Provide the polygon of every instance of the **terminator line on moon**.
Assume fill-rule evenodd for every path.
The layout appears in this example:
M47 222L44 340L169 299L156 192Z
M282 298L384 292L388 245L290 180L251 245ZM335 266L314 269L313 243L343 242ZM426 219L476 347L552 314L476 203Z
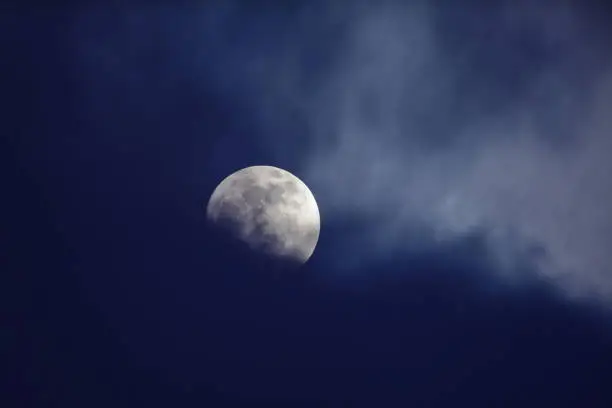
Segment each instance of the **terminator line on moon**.
M276 259L300 265L306 262L314 252L320 234L320 215L316 201L311 191L301 180L286 170L271 166L252 166L237 171L228 176L216 187L207 204L206 213L208 221L219 227L244 243L257 253Z

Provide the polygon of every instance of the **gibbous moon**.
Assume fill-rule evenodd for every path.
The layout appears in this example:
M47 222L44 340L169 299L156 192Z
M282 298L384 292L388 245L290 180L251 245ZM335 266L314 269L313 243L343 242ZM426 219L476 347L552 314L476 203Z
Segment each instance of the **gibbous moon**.
M301 180L289 172L272 166L252 166L237 171L225 178L215 189L206 207L207 220L236 238L256 252L282 261L300 265L306 262L314 252L320 234L320 216L317 204L311 191Z

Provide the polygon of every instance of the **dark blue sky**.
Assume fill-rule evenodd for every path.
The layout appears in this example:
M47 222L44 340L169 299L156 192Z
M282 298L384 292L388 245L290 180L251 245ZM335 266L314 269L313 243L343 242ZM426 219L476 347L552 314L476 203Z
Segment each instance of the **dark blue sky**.
M3 297L10 321L1 347L8 358L8 407L256 406L445 407L611 407L612 330L610 326L612 217L611 171L612 41L609 10L598 4L546 7L533 2L440 2L361 2L332 6L319 2L271 3L230 1L207 6L107 6L39 9L22 7L2 14L7 115L2 122L8 168L4 192L8 291ZM205 223L204 204L220 180L238 168L266 163L289 169L308 184L320 204L323 230L315 254L299 274L280 276L216 236Z

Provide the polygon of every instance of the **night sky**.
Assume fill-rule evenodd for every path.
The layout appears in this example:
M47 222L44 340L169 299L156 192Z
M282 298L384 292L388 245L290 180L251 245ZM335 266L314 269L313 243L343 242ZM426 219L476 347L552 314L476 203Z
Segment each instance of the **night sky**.
M612 408L612 31L612 12L603 2L473 1L225 1L213 2L109 2L67 7L6 7L0 11L4 108L2 122L3 183L2 240L2 323L2 407L555 407ZM260 163L284 168L305 181L318 201L322 231L314 255L298 272L281 273L217 234L206 222L205 206L215 187L230 173Z

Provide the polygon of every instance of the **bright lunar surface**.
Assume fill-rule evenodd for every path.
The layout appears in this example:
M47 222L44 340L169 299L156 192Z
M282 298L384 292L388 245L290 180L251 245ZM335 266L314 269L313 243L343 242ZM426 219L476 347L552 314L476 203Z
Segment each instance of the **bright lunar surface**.
M282 169L270 166L253 166L239 170L225 178L214 191L208 203L206 210L207 219L247 245L257 252L276 259L302 264L310 258L318 241L320 229L320 216L317 204L312 193L302 181L292 174Z

